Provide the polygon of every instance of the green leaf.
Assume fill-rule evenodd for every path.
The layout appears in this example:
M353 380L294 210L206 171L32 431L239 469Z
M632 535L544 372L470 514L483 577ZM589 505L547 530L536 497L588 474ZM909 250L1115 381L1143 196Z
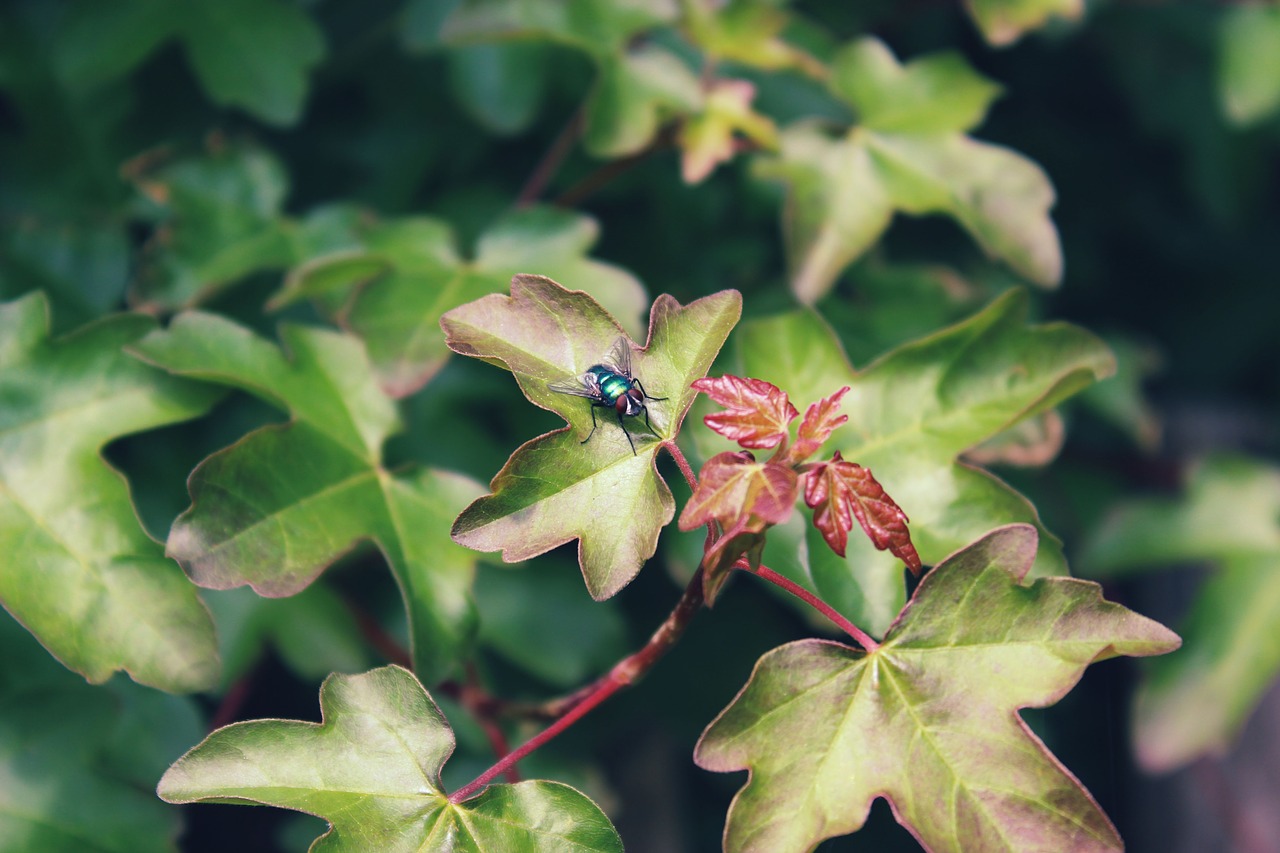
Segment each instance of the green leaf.
M157 802L146 786L125 783L103 763L105 744L120 713L110 693L81 684L15 693L0 698L0 777L6 781L0 788L0 851L4 853L79 853L88 849L105 853L173 853L179 826L177 816Z
M546 85L547 50L539 43L500 42L460 46L447 52L450 84L459 105L490 131L502 135L511 135L526 129L536 116Z
M678 116L698 110L704 100L697 75L676 55L656 45L644 45L601 64L599 77L586 108L586 126L583 140L587 151L598 157L615 158L637 153L653 140L662 124Z
M958 461L958 456L1016 423L1051 408L1114 369L1107 347L1090 333L1062 323L1028 326L1026 292L1011 291L970 319L888 353L860 372L850 366L830 328L813 312L802 311L745 323L737 336L745 373L786 388L800 408L847 384L851 389L841 405L850 420L834 432L825 447L868 469L911 519L911 537L925 564L932 564L993 527L1012 522L1040 523L1034 507L1024 497L984 471ZM832 560L816 535L808 534L810 577L798 578L857 623L875 632L885 629L902 604L901 565L893 556L875 551L863 537L851 538L846 560ZM1045 534L1035 565L1034 575L1067 573L1060 543ZM768 545L764 561L772 566Z
M725 849L774 853L811 850L822 840L858 830L877 796L888 799L896 817L928 850L1120 851L1124 844L1096 803L1026 727L1017 710L1052 705L1071 689L1091 662L1119 655L1150 656L1177 648L1178 638L1159 624L1102 599L1098 585L1073 579L1044 579L1022 586L1036 551L1036 531L1024 524L994 531L946 560L927 575L879 648L869 653L830 641L804 640L775 649L760 659L746 687L707 729L694 752L696 762L718 773L749 768L752 776L731 805L725 835Z
M588 292L623 320L628 331L638 331L647 297L640 282L623 269L585 257L599 236L599 226L590 217L548 207L534 207L505 215L479 237L472 261L460 257L452 229L441 220L413 218L373 225L362 236L363 247L320 256L294 270L270 305L278 308L309 296L335 302L342 297L346 303L336 311L338 321L364 339L384 389L395 397L405 396L421 388L443 365L449 353L439 327L440 316L453 307L506 289L513 275L535 269L557 278L568 286Z
M351 673L366 670L373 662L354 615L337 594L321 581L288 598L262 598L246 588L207 592L202 596L212 612L218 632L221 655L224 663L224 689L246 673L263 652L265 645L270 644L289 668L304 681L318 682L331 672Z
M240 388L292 414L288 425L263 427L202 462L188 480L193 505L175 521L166 547L198 585L218 590L249 584L260 594L272 597L290 596L309 585L328 565L362 541L373 540L385 555L406 600L416 669L427 679L443 678L474 629L474 609L468 594L474 571L473 557L448 541L448 520L481 490L471 480L445 472L422 470L393 476L381 466L381 445L400 424L393 403L379 390L363 347L351 336L313 328L284 325L280 334L290 357L275 344L226 319L194 311L178 316L168 330L154 332L133 347L139 355L175 373Z
M240 107L266 122L280 126L292 125L299 119L305 99L309 71L322 60L325 52L323 35L318 25L297 5L279 0L218 0L187 4L178 19L179 32L193 68L211 99L219 105Z
M135 287L137 299L149 307L174 308L198 304L255 271L284 268L293 257L282 210L288 179L280 162L263 149L236 146L213 150L207 157L191 158L131 175L140 192L156 206L157 228L146 250Z
M757 161L757 175L787 184L783 229L791 267L791 288L803 302L812 303L823 297L846 266L870 248L886 230L895 212L948 215L964 228L989 256L999 259L1029 281L1049 288L1061 280L1061 248L1048 212L1054 201L1053 189L1040 167L1008 149L976 141L961 133L979 121L998 90L952 55L935 56L900 66L884 45L866 38L847 46L836 58L831 89L861 113L863 123L836 137L814 123L800 123L783 130L779 157Z
M138 523L124 479L101 459L101 447L118 437L193 418L207 411L218 395L192 383L173 379L126 356L122 349L154 327L151 319L132 315L110 317L57 340L48 340L48 305L39 293L0 306L0 539L0 601L58 659L93 682L103 682L121 668L139 682L175 692L205 689L217 681L218 667L211 620L190 585Z
M161 780L157 792L167 802L186 803L204 800L259 803L297 810L325 818L332 827L312 845L316 853L424 851L621 851L621 842L605 815L585 795L559 782L535 781L491 786L478 796L458 805L449 802L440 782L440 771L455 747L453 734L438 708L409 671L392 666L353 676L334 675L325 680L320 692L322 723L276 720L241 723L218 730L174 764Z
M457 542L482 551L501 551L508 562L522 561L578 538L580 562L589 593L598 601L610 597L627 584L655 551L659 530L674 517L674 503L670 490L655 470L656 453L662 441L674 438L696 394L689 385L705 374L741 312L741 297L734 291L723 291L682 306L667 294L659 297L652 306L647 349L632 352L633 374L652 396L668 399L647 404L652 429L659 441L646 440L646 432L634 428L635 454L616 423L604 423L592 434L593 412L588 400L551 391L546 383L578 376L603 360L624 330L594 299L541 276L518 275L512 280L510 297L494 294L450 311L441 319L451 350L502 365L513 372L522 392L533 404L563 416L569 427L533 439L516 451L489 485L493 493L470 505L454 523L453 536Z
M1192 473L1185 498L1134 500L1112 510L1081 558L1082 565L1110 574L1193 561L1209 561L1219 566L1202 587L1182 628L1186 642L1184 651L1152 667L1135 706L1137 753L1143 764L1153 770L1169 770L1207 753L1224 752L1280 671L1280 469L1244 457L1216 456L1204 460Z
M988 42L995 46L1006 46L1016 41L1026 32L1044 26L1053 16L1075 21L1083 16L1085 0L965 0L965 6Z
M612 0L534 0L518 3L462 2L442 19L437 8L429 13L411 6L407 16L413 26L407 37L411 45L420 48L518 40L550 41L583 52L596 64L598 76L586 107L584 142L586 150L599 157L619 157L639 151L652 140L663 121L696 108L702 101L697 75L675 54L653 43L629 48L639 34L676 19L678 9L675 0L633 0L623 3Z
M513 664L547 682L566 689L576 687L628 654L626 623L612 602L595 602L585 594L577 574L561 570L567 567L536 564L496 567L480 563L474 592L480 617L479 641Z
M1244 126L1258 122L1275 113L1280 106L1280 6L1260 4L1240 4L1221 9L1220 58L1218 73L1219 98L1226 116L1235 124Z
M980 124L992 102L1001 93L1001 87L976 72L958 53L938 53L902 65L881 41L874 39L862 39L845 48L834 60L831 75L831 89L856 109L859 124L873 130L891 133L939 133L968 131Z

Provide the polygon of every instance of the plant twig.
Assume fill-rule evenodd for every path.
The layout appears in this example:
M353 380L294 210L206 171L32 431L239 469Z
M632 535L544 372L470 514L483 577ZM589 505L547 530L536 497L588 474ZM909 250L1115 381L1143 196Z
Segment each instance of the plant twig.
M820 598L789 579L763 565L752 569L744 558L733 567L761 577L800 599L821 613L850 636L869 653L875 652L880 644L851 622Z
M525 183L516 199L516 207L527 207L537 200L572 149L575 143L580 136L584 125L584 109L580 107L572 116L556 137Z
M668 128L658 134L648 146L633 154L605 164L572 186L554 200L553 204L559 207L571 208L575 207L588 197L620 175L642 162L653 154L671 146L675 138L674 128Z
M687 585L681 598L667 618L644 646L615 665L606 676L594 683L588 690L575 693L570 698L581 696L563 715L541 732L502 758L478 777L449 796L449 801L456 804L465 801L481 791L495 778L507 772L521 760L568 728L619 690L634 683L660 660L678 640L703 604L702 574L700 569Z

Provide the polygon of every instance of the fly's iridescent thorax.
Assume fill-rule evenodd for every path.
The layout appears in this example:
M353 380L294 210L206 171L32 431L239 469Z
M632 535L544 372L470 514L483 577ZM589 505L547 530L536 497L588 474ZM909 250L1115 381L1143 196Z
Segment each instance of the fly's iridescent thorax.
M595 365L588 369L588 373L594 376L599 387L602 401L612 406L632 389L632 381L602 365Z

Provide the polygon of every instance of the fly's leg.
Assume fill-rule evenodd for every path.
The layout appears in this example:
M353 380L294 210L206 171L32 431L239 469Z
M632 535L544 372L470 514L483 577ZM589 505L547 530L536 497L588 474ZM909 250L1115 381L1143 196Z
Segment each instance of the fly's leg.
M594 401L591 405L590 409L592 417L593 427L587 438L582 440L579 444L585 444L593 436L597 426L597 423L595 415L595 409L599 407Z
M626 436L633 452L633 455L637 455L632 438L627 430L623 421L623 416L621 410L615 410L617 413L618 422L620 427Z
M650 396L644 388L639 379L632 379L634 385L639 388L646 399L658 401L665 401L670 398L661 398Z

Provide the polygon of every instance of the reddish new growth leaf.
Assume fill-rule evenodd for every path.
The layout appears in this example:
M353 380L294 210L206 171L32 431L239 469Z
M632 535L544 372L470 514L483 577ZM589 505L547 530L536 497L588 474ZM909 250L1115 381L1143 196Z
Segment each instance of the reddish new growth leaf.
M875 546L882 550L886 549L902 560L916 575L920 573L922 563L910 538L906 515L874 478L868 468L843 460L838 450L831 461L820 464L808 472L805 487L805 501L814 511L813 522L831 548L841 556L845 556L848 534L855 516Z
M710 459L702 468L697 488L682 513L679 522L680 530L691 530L715 520L726 530L741 524L741 529L759 532L767 526L785 521L793 509L798 487L798 476L792 468L771 462L761 463L748 451L720 453Z
M837 413L843 396L850 390L849 386L845 386L835 393L809 406L799 428L796 443L787 454L788 460L794 463L802 462L818 450L836 428L848 421L847 415Z
M749 451L719 453L703 466L698 485L680 517L679 528L688 530L717 521L722 534L704 555L704 594L709 604L713 602L725 576L740 556L746 555L752 565L758 565L766 527L785 521L793 510L799 486L797 473L792 467L772 462L758 463Z
M787 424L798 415L798 411L789 401L785 392L770 383L756 379L726 375L721 377L700 379L692 384L693 389L705 392L717 403L725 407L726 411L705 416L704 421L709 428L747 448L762 449L776 447L787 439Z

